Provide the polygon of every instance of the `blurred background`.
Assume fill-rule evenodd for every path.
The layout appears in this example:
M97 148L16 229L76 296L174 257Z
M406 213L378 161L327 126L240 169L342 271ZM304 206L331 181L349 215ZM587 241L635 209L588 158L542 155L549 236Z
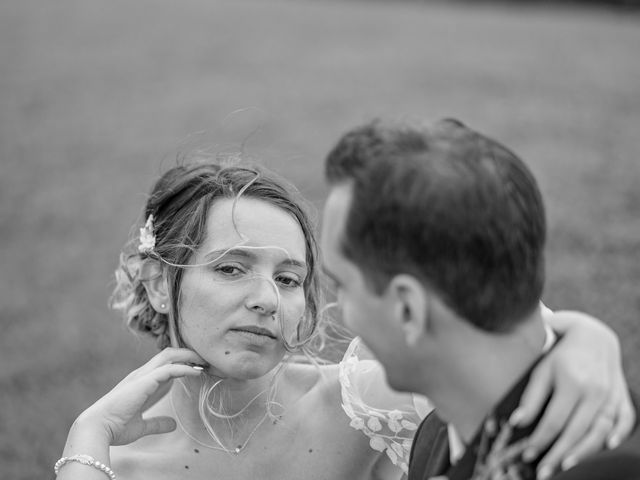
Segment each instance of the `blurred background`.
M552 308L582 309L606 321L619 333L630 384L640 389L640 30L637 2L488 2L209 0L30 1L4 0L0 6L0 475L1 479L53 478L52 465L61 453L69 425L82 410L155 352L154 344L134 338L107 306L117 255L138 215L153 180L175 162L176 153L201 135L213 142L229 114L244 107L259 113L266 128L254 151L264 150L266 165L291 178L319 210L326 194L322 176L323 157L344 130L376 116L432 120L451 115L508 144L527 161L538 178L547 203L549 224L548 279L544 300Z

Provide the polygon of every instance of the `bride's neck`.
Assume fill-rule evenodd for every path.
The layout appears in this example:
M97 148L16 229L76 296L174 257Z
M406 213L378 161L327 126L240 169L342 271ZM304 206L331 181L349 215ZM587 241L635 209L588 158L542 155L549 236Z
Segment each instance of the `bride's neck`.
M207 447L239 453L252 438L256 431L268 417L267 402L271 400L270 390L276 380L273 376L274 372L255 380L243 381L205 377L201 379L184 379L174 382L168 394L174 416L180 430L193 441Z
M250 416L255 411L259 414L264 411L264 406L270 391L273 386L275 370L258 379L244 380L232 379L228 378L224 379L203 374L200 378L188 378L174 382L171 393L174 406L180 413L182 417L190 417L199 419L200 396L207 393L207 404L217 412L227 416L232 416L244 409L243 416Z

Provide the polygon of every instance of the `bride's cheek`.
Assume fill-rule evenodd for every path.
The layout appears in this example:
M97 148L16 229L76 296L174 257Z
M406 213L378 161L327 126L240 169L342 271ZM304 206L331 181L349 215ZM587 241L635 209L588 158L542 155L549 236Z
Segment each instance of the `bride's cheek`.
M303 316L304 316L306 309L306 300L304 294L297 296L295 309L294 318L299 319Z
M296 297L285 303L281 312L283 324L284 328L295 326L300 320L304 316L306 309L306 302L304 296L301 298Z

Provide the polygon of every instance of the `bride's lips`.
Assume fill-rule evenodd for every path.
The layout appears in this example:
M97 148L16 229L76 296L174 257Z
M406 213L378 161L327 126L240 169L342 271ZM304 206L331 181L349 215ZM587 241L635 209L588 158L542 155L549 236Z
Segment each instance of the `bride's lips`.
M243 334L262 337L266 337L274 340L277 338L275 334L269 330L265 328L253 325L249 325L245 326L241 326L237 327L231 329L231 331Z

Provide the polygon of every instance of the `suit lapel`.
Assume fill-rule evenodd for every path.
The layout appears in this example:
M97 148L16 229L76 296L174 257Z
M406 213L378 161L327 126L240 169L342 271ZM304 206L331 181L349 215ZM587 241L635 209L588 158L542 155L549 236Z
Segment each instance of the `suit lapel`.
M435 445L428 458L423 479L427 480L431 477L445 473L450 466L450 452L448 438L448 433L446 425L442 425L438 430L435 441Z
M449 451L447 425L439 418L435 412L431 412L422 422L419 429L416 433L412 449L411 456L408 480L426 480L434 476L444 473L450 467L449 458Z

